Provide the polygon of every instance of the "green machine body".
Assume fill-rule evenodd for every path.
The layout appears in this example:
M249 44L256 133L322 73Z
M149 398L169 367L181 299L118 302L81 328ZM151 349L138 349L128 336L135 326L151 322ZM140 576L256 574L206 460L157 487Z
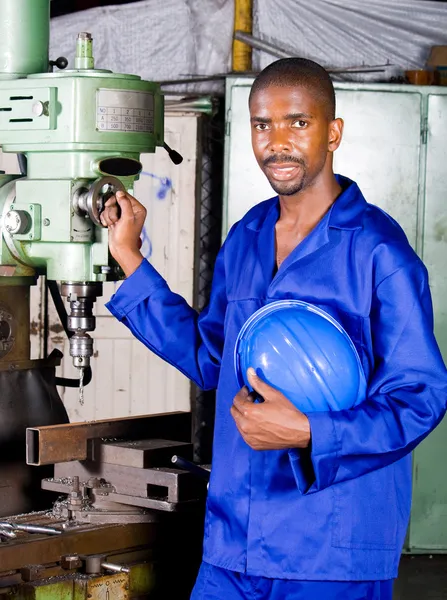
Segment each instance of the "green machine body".
M163 146L164 102L158 84L141 80L139 76L114 73L94 68L93 41L90 34L83 32L73 42L76 46L75 69L53 72L54 65L67 64L63 58L51 63L48 58L49 36L49 0L4 0L0 15L0 144L3 152L19 155L20 174L0 174L0 314L10 314L2 304L1 288L5 286L31 285L40 274L59 283L59 287L70 303L68 327L71 332L70 350L75 366L81 369L89 366L94 347L88 332L94 329L93 303L102 292L102 281L120 279L121 271L108 254L108 230L101 226L100 215L108 198L119 189L131 191L141 171L140 153L154 152L157 146ZM11 326L0 327L0 360L6 360L11 347Z

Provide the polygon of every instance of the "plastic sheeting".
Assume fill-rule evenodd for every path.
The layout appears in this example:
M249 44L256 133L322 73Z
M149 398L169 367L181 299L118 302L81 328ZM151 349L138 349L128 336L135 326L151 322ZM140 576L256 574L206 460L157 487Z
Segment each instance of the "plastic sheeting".
M94 37L94 49L97 67L119 72L136 73L144 78L165 81L191 75L214 75L228 72L230 68L234 10L234 0L145 0L125 5L101 7L53 19L51 26L51 59L64 55L69 59L69 68L73 65L76 35L80 31L90 31ZM447 4L428 0L285 0L280 3L269 0L254 0L254 35L276 43L295 55L311 58L326 66L346 67L350 66L386 64L396 65L399 69L387 68L385 73L345 77L349 79L386 80L405 69L424 67L431 45L447 43ZM255 52L255 69L263 68L276 58L264 52ZM195 84L193 90L204 92L206 87ZM192 89L181 85L180 90Z
M133 73L150 80L170 80L188 75L224 73L228 71L230 58L234 11L233 0L145 0L125 5L100 7L56 18L51 21L51 36L50 55L53 60L62 55L69 59L69 68L73 67L76 39L78 32L85 31L92 33L94 40L95 67L122 73Z
M312 59L325 66L345 67L363 65L381 65L389 63L403 69L423 68L432 45L447 44L447 4L424 0L311 0L283 0L280 4L267 0L255 0L255 12L254 35L279 45L295 55ZM263 68L277 58L264 52L255 52L256 68ZM380 74L344 77L348 79L384 79ZM386 69L388 75L392 69Z

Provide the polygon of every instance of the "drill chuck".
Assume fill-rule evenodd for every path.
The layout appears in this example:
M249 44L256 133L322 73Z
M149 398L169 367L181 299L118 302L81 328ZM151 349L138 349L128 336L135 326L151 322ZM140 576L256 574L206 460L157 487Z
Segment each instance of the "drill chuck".
M70 313L68 316L68 330L73 333L70 337L70 356L72 356L74 366L80 369L90 367L90 359L93 355L93 340L87 332L95 330L96 319L93 314L93 307L97 297L102 295L102 283L80 283L63 283L61 289L62 295L66 296L70 304Z

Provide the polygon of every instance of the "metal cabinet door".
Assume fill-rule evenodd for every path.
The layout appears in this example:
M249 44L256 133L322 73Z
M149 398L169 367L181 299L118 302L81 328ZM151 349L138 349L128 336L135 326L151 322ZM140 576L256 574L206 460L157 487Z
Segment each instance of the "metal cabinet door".
M419 164L421 141L421 97L419 93L403 93L388 91L369 90L336 88L337 116L345 119L345 126L342 144L334 154L334 170L357 181L367 200L379 206L396 218L404 229L413 247L417 245L417 216L419 200ZM227 79L227 120L225 148L224 229L224 233L255 204L276 195L257 164L252 152L248 104L248 98L252 79Z
M447 213L447 95L429 94L428 99L428 126L425 189L425 201L422 257L429 271L435 318L435 333L445 361L447 357L447 273L446 269ZM447 455L447 420L444 420L436 430L414 452L414 472L413 505L408 538L409 551L427 551L432 552L447 551L447 479L444 466Z
M419 93L402 93L389 91L344 89L336 89L337 115L345 120L343 139L340 147L334 154L334 170L356 181L367 201L380 207L398 221L405 231L412 246L417 250L418 240L419 168L421 141L421 97Z
M244 216L248 210L258 203L276 195L260 169L253 154L251 142L250 120L248 106L248 100L252 79L244 79L228 79L226 92L227 104L225 148L224 208L223 213L223 233L224 237L233 224Z

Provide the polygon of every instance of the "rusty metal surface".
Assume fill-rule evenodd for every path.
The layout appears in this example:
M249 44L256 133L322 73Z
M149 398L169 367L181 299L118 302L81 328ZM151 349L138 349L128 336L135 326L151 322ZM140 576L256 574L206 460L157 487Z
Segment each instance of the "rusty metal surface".
M29 360L30 356L30 288L28 284L25 286L0 286L0 310L4 310L12 315L12 322L11 324L14 342L10 351L2 358L0 358L0 363L5 362L9 363L13 361Z
M184 442L156 439L146 439L142 440L119 442L100 442L98 450L98 456L95 449L95 456L99 462L138 468L145 468L165 466L169 466L171 458L174 454L179 454L187 459L192 457L192 444Z
M18 515L14 515L6 517L2 517L2 521L6 521L12 524L19 524L23 525L31 523L44 526L55 527L61 527L65 521L62 519L54 518L52 514L48 511L36 511ZM17 535L22 535L21 531Z
M41 359L29 360L17 361L9 360L9 356L5 357L1 363L0 361L0 371L22 370L37 369L57 367L61 364L61 357L58 355L54 355L46 359Z
M67 530L60 536L48 536L24 533L18 538L0 544L0 574L20 569L25 565L50 565L58 562L63 555L74 554L85 555L102 553L106 555L110 553L154 544L157 533L157 525L153 523L138 523L140 524L86 526Z
M191 438L191 413L171 413L170 414L135 417L72 424L56 425L44 427L28 428L26 434L26 445L27 465L44 465L70 461L85 460L89 457L89 441L98 438L122 438L128 440L156 437L189 442Z
M130 587L129 576L126 574L116 574L114 575L100 575L92 577L86 577L81 575L63 576L55 576L39 581L31 581L20 586L16 593L12 593L12 597L21 600L120 600L127 600L130 598L129 591Z
M21 569L21 573L7 579L0 579L0 598L4 593L9 598L20 600L118 600L141 599L150 597L149 595L154 589L156 581L156 571L153 563L141 562L128 567L121 565L123 572L107 573L100 573L88 575L76 572L64 573L54 567L46 568L39 566ZM9 583L3 587L2 583ZM126 555L123 560L128 560Z
M12 591L9 596L14 599L19 600L74 600L73 591L73 582L71 578L63 577L55 577L48 581L42 581L26 583L20 586L18 590ZM76 600L87 600L87 596L79 595Z
M84 578L86 558L89 560L89 557L82 558L76 554L62 555L58 565L27 565L17 570L0 573L0 599L5 592L5 588L12 585L16 586L23 583L40 582L53 578L57 578L74 579L70 576L80 574ZM154 564L153 561L154 552L153 548L147 548L134 550L124 550L118 554L111 554L108 559L110 562L117 563L124 568L124 572L131 572L132 590L135 588L134 583L144 583L144 579L153 579ZM98 558L101 564L101 554ZM141 578L142 573L146 577Z
M0 595L10 592L10 598L48 600L53 597L60 598L57 594L58 588L45 585L65 581L85 581L102 575L93 570L90 575L84 574L87 569L86 560L98 556L101 562L116 563L130 569L130 584L129 597L134 600L146 598L188 600L201 559L204 514L203 507L197 506L197 511L187 515L172 514L164 515L162 520L156 527L147 529L148 534L140 538L144 525L120 527L86 527L77 529L77 534L67 540L66 547L70 547L70 552L57 555L62 549L56 547L63 537L42 539L43 544L37 544L36 538L25 537L20 549L5 545L5 552L0 553ZM6 566L5 558L11 563L12 551L20 567L3 571ZM75 550L76 545L83 563L81 574L76 569ZM121 540L121 548L109 551L111 537ZM81 591L72 598L76 600L88 599ZM23 585L22 573L29 581ZM62 569L62 562L65 567L75 567L70 570ZM81 539L86 542L82 551ZM20 566L28 561L29 567ZM109 599L105 595L104 600L112 600L109 592ZM28 514L19 518L27 520ZM90 537L96 531L96 539ZM67 554L73 558L67 562ZM73 596L64 595L65 600ZM33 595L35 589L39 594Z

